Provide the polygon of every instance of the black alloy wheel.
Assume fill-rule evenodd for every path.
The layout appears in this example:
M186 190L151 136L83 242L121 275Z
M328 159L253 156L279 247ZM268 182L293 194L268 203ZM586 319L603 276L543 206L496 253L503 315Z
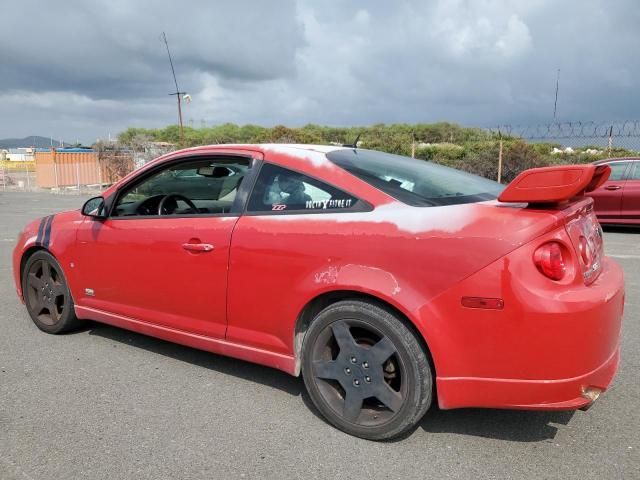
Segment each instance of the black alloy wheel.
M54 257L46 251L38 251L31 256L26 263L22 273L23 295L29 314L37 327L48 333L62 333L78 326L79 322L74 312L73 303L62 269Z
M360 301L343 301L329 306L318 315L311 325L304 342L303 355L303 375L312 401L329 422L346 432L363 438L379 440L395 437L411 429L424 414L431 403L432 379L430 365L424 350L413 332L392 313L375 305Z

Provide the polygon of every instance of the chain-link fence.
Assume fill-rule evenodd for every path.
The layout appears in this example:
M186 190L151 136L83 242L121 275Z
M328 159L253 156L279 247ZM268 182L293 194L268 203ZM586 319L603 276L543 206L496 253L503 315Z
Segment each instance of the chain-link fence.
M269 129L261 129L257 137L235 138L232 133L224 137L226 143L288 143L351 144L359 137L358 146L432 161L506 183L512 180L518 173L529 168L561 164L587 163L606 158L640 156L640 121L619 121L615 122L572 122L522 126L505 125L494 128L465 128L449 123L339 128L320 127L312 125L296 129L279 126ZM91 193L98 192L150 160L179 147L168 142L150 141L146 136L143 142L131 142L127 146L97 144L92 151L75 152L60 150L36 154L36 162L20 162L0 161L0 190L22 190L47 189L54 192ZM202 140L194 139L184 146L193 146L207 142L204 136Z
M0 191L28 191L43 190L55 193L99 194L104 189L154 158L168 152L167 148L152 148L137 151L129 147L110 146L108 149L98 144L95 149L53 149L49 151L36 153L34 161L19 162L4 160L0 160Z
M640 156L640 121L628 121L624 122L574 122L527 126L517 126L505 125L500 127L485 129L452 129L448 136L425 141L421 137L420 131L411 132L412 137L409 148L398 144L394 153L409 154L414 157L432 161L476 174L505 183L511 182L521 171L531 168L563 164L579 164L590 163L601 159ZM365 140L361 146L370 147L371 141ZM384 145L376 145L377 148L384 149Z
M4 161L0 162L0 191L35 191L42 190L54 193L67 193L98 194L107 186L118 180L122 176L111 173L110 164L101 164L91 159L80 158L73 161L67 159L55 161L38 159L28 162L12 162ZM129 166L128 171L133 170Z
M576 122L556 123L528 126L513 126L507 125L487 130L491 136L498 139L498 160L502 149L502 180L506 182L511 180L524 169L539 166L566 164L590 163L600 159L640 156L640 121L620 121L618 122ZM485 175L493 179L492 175Z
M16 162L5 160L0 160L0 188L3 190L11 189L18 190L24 190L28 191L35 188L35 162L29 161L21 162Z

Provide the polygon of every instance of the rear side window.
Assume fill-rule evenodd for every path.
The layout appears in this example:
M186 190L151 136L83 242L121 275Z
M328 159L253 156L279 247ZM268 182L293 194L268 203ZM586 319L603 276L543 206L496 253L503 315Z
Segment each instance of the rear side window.
M629 180L640 180L640 161L636 161L635 163L634 161L634 168L630 176L629 175Z
M343 149L330 152L326 155L332 162L398 200L413 206L436 206L469 203L496 199L504 188L501 184L478 176L422 160L374 151L357 149Z
M611 173L608 181L618 181L623 179L625 171L630 162L615 162L607 164L611 167Z
M265 163L262 167L257 181L250 198L248 208L249 212L295 211L314 212L330 210L331 211L350 209L356 206L358 199L338 189L323 182L300 173L268 163Z

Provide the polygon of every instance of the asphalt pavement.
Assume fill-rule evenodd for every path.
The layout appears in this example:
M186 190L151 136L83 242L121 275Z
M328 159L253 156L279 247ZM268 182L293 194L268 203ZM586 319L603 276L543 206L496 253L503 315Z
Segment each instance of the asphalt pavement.
M45 193L0 192L0 433L0 479L121 479L306 478L535 479L640 479L640 229L606 229L605 236L606 251L624 266L627 289L620 370L611 389L588 411L550 413L470 409L446 411L431 410L412 434L398 441L383 443L368 442L343 434L320 419L305 394L302 381L275 370L187 348L93 322L78 332L54 337L41 332L34 326L14 291L10 259L18 232L31 219L65 209L79 208L85 198L74 195L53 195Z

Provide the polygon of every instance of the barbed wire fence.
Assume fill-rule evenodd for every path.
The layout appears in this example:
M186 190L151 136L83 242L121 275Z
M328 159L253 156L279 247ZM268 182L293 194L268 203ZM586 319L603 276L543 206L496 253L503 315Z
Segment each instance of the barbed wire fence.
M497 180L511 180L524 169L534 166L545 166L559 164L589 163L606 158L617 158L633 156L640 156L640 121L634 120L598 122L568 122L531 125L505 125L488 129L489 134L499 139L498 171ZM512 153L516 153L515 158L505 164L504 157L505 143L508 143ZM525 149L520 145L520 152L513 152L514 140L526 143L529 148Z
M634 139L636 143L640 137L640 120L627 120L625 121L601 122L590 121L586 122L570 122L529 125L504 125L488 129L491 132L500 132L504 135L530 140L583 140L597 142L602 140L625 139Z
M413 134L411 146L411 156L436 162L505 183L509 182L522 171L531 168L565 164L579 164L590 163L601 159L640 156L640 121L590 122L570 122L533 125L505 125L489 128L453 131L448 138L437 141L423 141L418 134Z

